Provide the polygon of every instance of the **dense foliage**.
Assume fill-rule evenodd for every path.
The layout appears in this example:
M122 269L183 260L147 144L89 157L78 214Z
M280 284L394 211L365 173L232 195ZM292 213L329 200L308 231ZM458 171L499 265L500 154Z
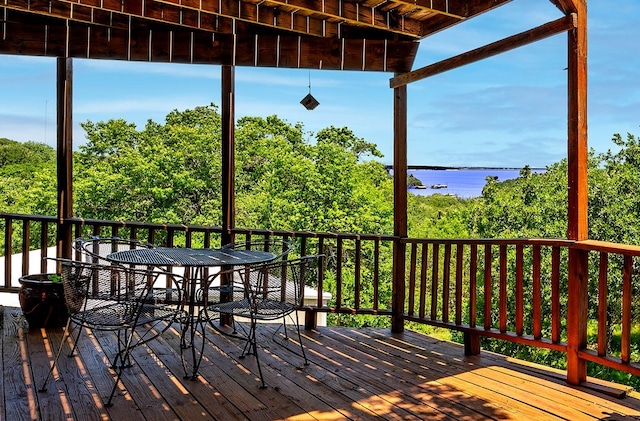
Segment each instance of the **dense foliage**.
M21 143L0 137L0 203L3 203L2 210L4 212L43 215L55 215L57 210L56 154L54 149L46 145L33 142Z

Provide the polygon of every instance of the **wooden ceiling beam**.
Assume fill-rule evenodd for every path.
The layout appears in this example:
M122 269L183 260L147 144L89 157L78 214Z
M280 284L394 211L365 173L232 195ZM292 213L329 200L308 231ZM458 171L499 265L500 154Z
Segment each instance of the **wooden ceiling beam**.
M400 3L415 6L425 11L429 11L458 19L465 19L467 11L467 6L465 1L432 0L416 0L412 1L406 0L399 0L398 3Z
M255 7L257 16L265 10L271 9L276 16L284 16L287 12L278 12L278 8L291 8L291 14L301 13L309 19L322 21L327 26L342 24L352 25L358 27L379 29L415 38L420 38L421 23L406 17L403 18L392 10L384 12L375 7L367 7L355 2L336 0L325 0L321 2L317 0L268 0L256 2L250 2L231 0L207 1L193 0L157 0L158 3L169 4L204 13L229 16L234 16L233 9L238 7L239 2L244 7ZM289 29L285 26L280 26L284 29Z
M149 0L142 0L138 2L123 2L122 7L120 2L104 2L101 6L99 1L89 0L61 0L54 2L46 0L32 0L28 3L15 0L6 0L5 8L79 22L108 27L118 27L127 26L127 19L118 18L123 16L140 18L148 21L171 25L180 28L195 29L212 32L233 31L235 21L242 21L261 26L265 32L278 28L290 32L321 37L338 37L340 31L338 22L329 23L316 19L292 15L277 15L273 9L263 8L259 10L249 3L228 1L227 3L236 6L230 12L234 17L219 14L203 13L162 2ZM146 6L134 8L133 4ZM260 33L259 29L253 31Z
M565 14L576 13L580 8L580 3L585 3L585 0L549 0Z
M456 13L460 13L466 19L474 17L512 1L513 0L470 0L466 1L458 1L454 4L457 9ZM459 23L463 21L459 18L445 14L441 14L433 17L423 22L421 31L423 38L434 34ZM464 11L460 10L464 6Z
M412 71L408 73L402 74L390 79L390 87L395 88L450 70L511 50L575 28L576 26L576 15L572 14L532 29L503 39L487 45L424 67Z
M269 67L302 68L396 72L405 72L411 69L419 43L411 41L367 40L351 40L290 35L291 36L238 34L214 34L204 31L172 28L168 26L149 26L147 22L132 18L130 28L107 28L88 25L83 23L20 12L0 7L0 16L7 16L0 35L0 54L14 54L40 56L163 62Z

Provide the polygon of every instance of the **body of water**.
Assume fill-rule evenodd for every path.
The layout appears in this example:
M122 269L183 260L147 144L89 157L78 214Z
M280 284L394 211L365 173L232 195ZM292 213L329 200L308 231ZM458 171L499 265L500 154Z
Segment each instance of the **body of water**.
M471 169L464 169L446 169L408 170L408 175L412 175L421 181L427 187L423 189L410 188L408 191L416 195L428 196L434 194L445 194L454 195L463 198L471 198L481 196L482 190L486 183L487 176L496 176L498 181L503 181L519 177L519 169L490 169L485 168ZM532 172L542 172L545 170L532 169ZM441 188L431 188L435 185L446 186Z

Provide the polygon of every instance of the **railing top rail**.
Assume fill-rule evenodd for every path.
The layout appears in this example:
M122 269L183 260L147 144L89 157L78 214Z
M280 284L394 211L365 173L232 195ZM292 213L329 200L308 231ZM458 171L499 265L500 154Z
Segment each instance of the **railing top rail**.
M325 238L359 240L369 240L392 241L398 238L392 235L376 234L366 234L326 232L300 231L272 230L256 229L234 228L229 231L235 234L268 235L298 237Z
M52 216L38 215L16 214L10 213L0 212L0 219L6 219L8 218L16 220L29 220L45 222L45 221L52 222L57 222L59 218Z
M490 245L530 245L553 246L560 246L569 247L573 245L576 241L564 239L523 238L505 239L490 239L486 238L482 239L471 239L467 238L447 239L403 238L400 241L406 244L434 243L443 244L452 244L450 245L463 244Z
M203 232L210 231L223 232L223 228L219 226L187 225L181 224L167 224L125 221L107 220L83 218L65 218L59 219L53 216L33 215L16 214L0 212L0 218L10 218L16 220L26 220L56 222L67 222L84 226L96 225L106 227L137 228L151 228L161 230L173 229L173 230L189 232ZM339 239L393 241L398 237L392 235L378 234L364 234L350 233L276 230L243 228L234 228L228 231L233 234L239 234L263 236L311 237L314 238L330 238Z
M582 240L580 241L576 241L572 247L578 249L589 251L598 251L603 252L629 255L634 256L640 256L640 246L632 245L628 245L608 242L595 240Z

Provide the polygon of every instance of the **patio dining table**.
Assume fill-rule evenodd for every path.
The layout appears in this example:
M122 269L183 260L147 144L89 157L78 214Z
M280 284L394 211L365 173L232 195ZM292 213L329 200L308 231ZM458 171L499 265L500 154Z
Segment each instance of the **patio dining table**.
M183 329L184 335L189 335L189 345L182 341L183 348L190 347L194 353L193 358L194 369L191 378L197 378L196 350L193 342L196 334L195 319L195 311L197 304L197 289L199 285L203 286L209 274L209 267L225 267L256 264L271 261L277 256L269 251L252 250L200 248L162 247L156 248L141 248L119 251L110 254L105 258L114 263L165 268L180 267L185 267L185 275L184 294L189 316L185 322Z

